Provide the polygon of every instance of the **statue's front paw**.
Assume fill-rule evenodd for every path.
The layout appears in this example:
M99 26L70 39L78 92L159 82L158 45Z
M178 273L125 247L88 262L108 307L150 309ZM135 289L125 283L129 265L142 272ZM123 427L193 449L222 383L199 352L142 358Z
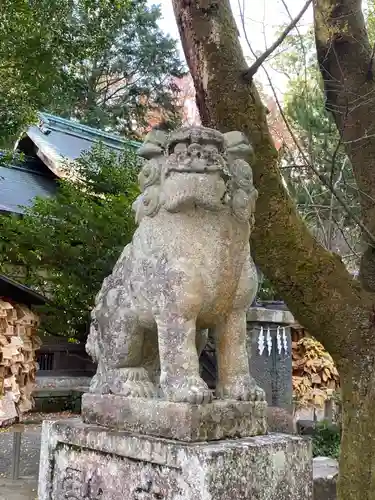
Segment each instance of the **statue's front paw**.
M114 394L120 395L131 398L157 398L157 391L154 385L150 380L146 371L144 368L124 368L122 369L113 370L110 374L110 392Z
M224 384L218 384L216 391L216 397L219 399L227 399L247 401L265 401L265 394L264 390L257 385L255 381L252 377L248 375L243 376L239 376L235 378L228 383Z
M157 398L157 390L151 382L145 382L140 381L136 382L131 382L119 383L114 390L114 394L119 394L126 397L133 398L145 398L150 399Z
M192 376L181 379L173 376L166 376L161 378L161 387L164 395L167 400L177 402L186 402L192 404L203 404L211 402L213 397L212 391L208 387L207 385L200 377Z
M111 390L109 384L107 383L107 379L102 373L98 372L92 377L90 384L89 391L89 392L93 393L106 394L110 394Z

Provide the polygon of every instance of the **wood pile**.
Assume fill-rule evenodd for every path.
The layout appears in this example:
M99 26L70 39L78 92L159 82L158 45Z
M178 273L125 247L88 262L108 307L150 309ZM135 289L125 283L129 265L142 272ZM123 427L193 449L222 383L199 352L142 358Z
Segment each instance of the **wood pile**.
M38 318L27 306L11 303L0 299L0 427L14 422L24 413L32 409L34 401L32 396L35 386L35 378L37 367L35 359L35 352L42 344L37 334Z
M322 407L326 401L331 399L339 389L340 385L339 375L333 360L329 353L325 350L322 344L312 337L303 329L301 327L292 330L292 356L293 378L293 391L296 402L302 407Z

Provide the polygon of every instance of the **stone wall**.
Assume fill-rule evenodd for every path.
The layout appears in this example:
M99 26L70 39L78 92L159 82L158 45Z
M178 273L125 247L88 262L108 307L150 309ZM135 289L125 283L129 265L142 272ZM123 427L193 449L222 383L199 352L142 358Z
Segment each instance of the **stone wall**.
M70 377L91 377L95 372L95 365L86 353L84 343L70 343L67 338L63 337L44 336L41 338L42 342L38 356L39 369L38 374L38 378L43 377L59 376Z

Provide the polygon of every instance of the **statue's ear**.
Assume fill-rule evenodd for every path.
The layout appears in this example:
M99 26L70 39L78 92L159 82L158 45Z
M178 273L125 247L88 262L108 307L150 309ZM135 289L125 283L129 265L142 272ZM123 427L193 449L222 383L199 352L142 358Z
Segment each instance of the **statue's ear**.
M251 161L253 157L254 153L253 149L251 145L246 136L242 132L236 131L230 131L232 132L225 133L224 136L226 148L228 155L230 161L241 158L247 161Z
M143 158L147 160L163 155L167 141L168 135L167 133L161 130L154 129L149 132L146 137L144 142L138 151L138 155Z

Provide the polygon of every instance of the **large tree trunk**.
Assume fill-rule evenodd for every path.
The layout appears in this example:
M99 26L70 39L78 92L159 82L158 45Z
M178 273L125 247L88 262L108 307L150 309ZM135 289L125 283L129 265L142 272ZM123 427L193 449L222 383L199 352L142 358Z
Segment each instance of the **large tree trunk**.
M349 275L339 258L318 245L296 213L296 208L283 187L277 161L277 155L267 125L265 111L255 86L243 80L243 73L247 66L238 40L239 35L231 10L229 0L172 0L187 61L194 80L197 96L197 102L204 125L218 128L222 131L241 130L248 136L254 148L255 160L252 165L255 183L260 193L256 211L256 228L251 238L256 262L279 290L296 318L329 350L336 362L344 383L344 428L343 451L341 459L340 500L375 500L375 490L372 486L375 469L375 427L372 410L370 375L374 369L375 349L373 338L375 322L375 299L369 286L366 291ZM363 458L364 449L368 450L365 462ZM356 470L361 479L357 480Z
M363 222L367 230L363 235L364 249L360 269L361 285L368 291L375 292L375 112L374 49L371 49L361 7L362 0L313 0L317 54L324 85L327 109L332 113L350 161L357 184ZM369 352L359 349L360 358L355 362L351 362L347 370L342 370L344 405L344 430L340 468L339 497L358 500L375 498L375 378L373 348L374 330L369 330L368 335ZM370 322L374 325L374 309L370 314Z
M354 364L341 376L342 386L343 408L343 432L341 445L340 466L340 473L338 487L338 499L343 500L373 500L375 496L375 389L375 376L372 359L368 366L364 366L363 359L359 365Z

